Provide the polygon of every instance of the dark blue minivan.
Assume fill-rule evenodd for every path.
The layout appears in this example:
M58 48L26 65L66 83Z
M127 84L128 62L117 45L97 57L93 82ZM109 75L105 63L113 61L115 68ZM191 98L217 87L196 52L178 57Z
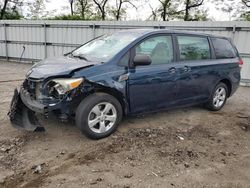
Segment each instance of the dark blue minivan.
M243 63L236 48L228 38L209 35L169 30L128 30L102 36L90 41L71 52L61 57L46 59L36 64L29 70L21 87L15 90L10 109L9 116L13 126L32 131L43 131L44 127L39 124L36 113L48 116L55 113L63 122L74 117L77 127L90 138L98 139L108 136L115 131L123 116L152 112L177 107L182 107L199 104L204 104L209 109L215 111L219 110L223 107L227 100L236 90L240 81L240 71Z

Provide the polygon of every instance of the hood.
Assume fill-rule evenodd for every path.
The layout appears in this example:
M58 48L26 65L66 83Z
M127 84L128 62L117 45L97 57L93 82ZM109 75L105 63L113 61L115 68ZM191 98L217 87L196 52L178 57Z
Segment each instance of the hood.
M66 56L61 56L63 57L49 58L44 60L36 64L28 71L26 76L30 78L37 79L44 79L53 76L64 76L69 74L76 69L89 67L94 65L98 63L96 62L89 62L81 59L68 57Z

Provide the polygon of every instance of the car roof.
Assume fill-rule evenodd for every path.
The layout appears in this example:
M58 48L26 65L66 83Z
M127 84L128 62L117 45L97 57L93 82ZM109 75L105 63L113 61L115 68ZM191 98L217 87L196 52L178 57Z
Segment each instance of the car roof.
M138 37L148 34L155 34L168 33L185 34L196 35L201 36L212 37L223 38L228 39L228 38L221 36L217 36L209 34L196 32L184 31L180 30L164 29L131 29L127 30L123 30L118 32L119 33L128 33L133 34Z

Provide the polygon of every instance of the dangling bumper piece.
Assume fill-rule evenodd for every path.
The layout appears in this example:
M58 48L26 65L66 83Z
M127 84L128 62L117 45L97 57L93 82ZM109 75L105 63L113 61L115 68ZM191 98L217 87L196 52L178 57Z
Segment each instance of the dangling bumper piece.
M22 94L24 93L20 94L20 92L16 89L15 89L13 98L12 99L9 112L8 113L12 126L19 129L24 129L30 131L45 131L45 128L39 124L38 120L36 116L35 111L32 111L29 105L29 109L27 106L28 102L29 104L28 100L25 100L25 103L22 99L24 98L20 95L24 95Z

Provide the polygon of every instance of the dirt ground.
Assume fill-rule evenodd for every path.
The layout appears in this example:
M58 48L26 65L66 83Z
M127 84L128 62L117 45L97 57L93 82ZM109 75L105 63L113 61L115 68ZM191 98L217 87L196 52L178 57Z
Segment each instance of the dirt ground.
M7 187L11 188L20 187L94 187L111 187L118 188L141 187L216 187L220 188L243 187L250 187L250 88L240 87L236 94L229 99L225 107L220 112L211 112L199 106L174 110L138 117L124 119L117 132L108 138L96 141L87 138L74 126L74 122L60 123L56 118L46 119L39 119L48 131L41 133L35 133L22 131L12 128L6 115L14 88L19 85L30 65L1 62L0 67L0 187Z

